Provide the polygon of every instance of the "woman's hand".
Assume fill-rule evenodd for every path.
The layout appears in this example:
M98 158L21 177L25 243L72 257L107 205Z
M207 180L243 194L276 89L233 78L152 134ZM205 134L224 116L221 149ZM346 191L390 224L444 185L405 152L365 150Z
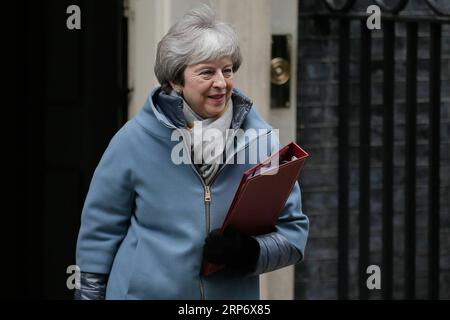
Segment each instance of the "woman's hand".
M222 235L219 228L210 232L205 241L203 256L206 261L216 264L225 265L226 268L231 269L240 273L247 274L254 272L256 267L260 252L260 247L257 240L251 236L245 235L236 230L233 226L229 225Z

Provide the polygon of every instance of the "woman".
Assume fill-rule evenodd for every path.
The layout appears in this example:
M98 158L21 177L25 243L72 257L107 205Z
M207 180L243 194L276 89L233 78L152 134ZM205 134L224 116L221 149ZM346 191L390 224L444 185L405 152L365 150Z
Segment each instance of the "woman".
M151 92L142 110L113 137L94 174L84 207L77 246L77 263L81 271L81 288L76 291L75 299L259 299L259 274L297 263L302 259L308 233L308 220L301 210L300 190L297 182L281 214L274 232L253 237L241 234L231 227L222 235L217 230L222 224L244 171L255 163L237 164L228 160L259 145L261 139L274 138L270 127L257 112L250 99L233 87L233 77L242 62L236 33L230 25L217 21L211 8L204 6L189 12L169 30L158 45L155 73L161 86ZM206 277L200 275L202 260L225 265L225 269ZM235 133L239 130L265 130L266 133L249 139L243 138ZM186 161L179 161L180 152L174 152L181 142L173 139L174 133L179 131ZM218 132L223 139L210 139L208 129Z

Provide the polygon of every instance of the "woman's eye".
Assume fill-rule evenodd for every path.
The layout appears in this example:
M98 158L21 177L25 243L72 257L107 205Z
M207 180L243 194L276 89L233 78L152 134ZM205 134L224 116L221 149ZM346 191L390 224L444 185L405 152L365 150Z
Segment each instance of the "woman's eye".
M231 68L229 69L225 69L223 72L224 75L226 76L230 76L233 72Z
M199 74L204 75L210 76L213 75L213 71L209 70L204 70L206 71L203 71Z

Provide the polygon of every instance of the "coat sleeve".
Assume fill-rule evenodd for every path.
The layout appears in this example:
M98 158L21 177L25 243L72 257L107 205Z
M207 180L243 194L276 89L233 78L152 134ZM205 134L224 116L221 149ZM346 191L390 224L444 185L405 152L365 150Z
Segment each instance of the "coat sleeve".
M297 249L301 255L301 259L303 259L309 231L309 219L302 211L300 186L298 182L296 182L283 210L278 220L276 228L276 233L283 237Z
M276 231L271 233L255 237L260 246L260 254L257 262L256 269L253 275L261 274L279 269L299 262L303 259L309 230L309 221L306 215L303 214L298 204L300 200L300 190L297 181L276 226Z
M127 232L131 217L134 192L131 181L131 173L127 139L122 128L113 138L101 159L94 173L84 205L82 212L80 229L77 242L76 255L77 264L82 272L87 272L101 274L109 274L114 258L119 246Z
M301 190L298 182L296 182L289 196L277 222L275 232L268 234L255 237L260 245L260 255L257 264L255 274L259 274L275 270L300 262L304 257L309 230L309 218L302 212L301 195ZM278 136L273 136L275 143L272 144L272 152L279 149Z

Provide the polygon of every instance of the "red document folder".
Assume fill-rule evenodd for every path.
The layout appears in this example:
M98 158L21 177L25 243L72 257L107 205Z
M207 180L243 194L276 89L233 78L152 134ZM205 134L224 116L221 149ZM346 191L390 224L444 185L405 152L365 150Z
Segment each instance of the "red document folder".
M227 226L231 224L239 231L245 234L253 236L273 232L275 227L276 222L287 200L298 177L306 159L309 155L295 143L291 142L265 160L245 172L244 173L226 217L220 231L223 232ZM202 267L202 275L207 276L219 270L221 266L205 262Z

